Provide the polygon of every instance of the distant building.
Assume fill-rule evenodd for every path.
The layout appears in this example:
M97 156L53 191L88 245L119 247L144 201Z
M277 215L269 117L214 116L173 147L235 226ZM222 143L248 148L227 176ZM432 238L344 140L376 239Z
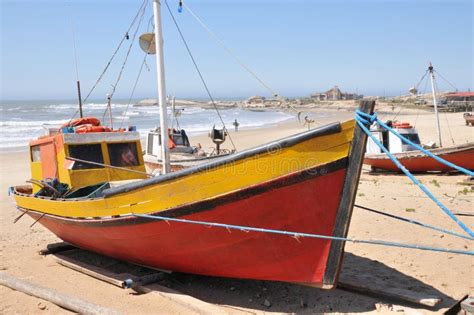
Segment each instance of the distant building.
M446 98L448 102L451 101L466 101L470 102L474 101L474 92L458 92L454 93L450 93L445 95Z
M338 86L335 86L335 87L325 92L312 94L311 95L310 97L314 100L324 101L329 100L353 100L360 99L364 96L353 93L342 93Z
M248 98L246 101L247 104L261 104L265 103L266 99L265 97L261 96L255 96Z
M458 92L454 93L449 93L444 96L444 102L439 102L443 105L447 105L449 111L455 111L453 112L464 111L472 111L474 104L474 92Z

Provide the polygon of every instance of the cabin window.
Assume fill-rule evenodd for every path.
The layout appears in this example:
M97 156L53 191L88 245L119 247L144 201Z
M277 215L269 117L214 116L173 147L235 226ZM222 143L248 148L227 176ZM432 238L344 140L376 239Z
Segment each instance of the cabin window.
M190 146L188 138L185 131L183 130L182 130L178 133L173 133L173 141L176 145L183 146Z
M36 146L32 146L30 150L31 150L31 161L34 162L40 162L41 160L40 149L40 145L34 145Z
M153 154L153 145L154 135L153 133L149 133L148 135L147 148L147 153L149 154Z
M75 158L90 162L93 162L97 163L104 164L104 161L101 146L100 144L85 144L83 145L69 145L69 156ZM84 169L103 168L104 166L92 164L84 162L75 161L72 169Z
M182 136L180 135L178 135L174 134L173 137L173 141L175 144L176 145L181 146L185 146L185 144Z
M420 140L418 134L402 134L403 136L412 142L416 144L420 144Z
M137 147L136 143L116 143L112 144L107 144L111 165L114 166L123 167L134 166L139 165L139 163L137 151Z

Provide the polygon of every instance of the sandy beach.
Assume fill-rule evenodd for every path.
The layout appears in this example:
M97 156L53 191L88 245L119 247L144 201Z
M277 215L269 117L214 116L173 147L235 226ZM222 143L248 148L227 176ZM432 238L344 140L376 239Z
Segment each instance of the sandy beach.
M341 276L342 280L352 275L367 276L367 285L374 281L387 287L396 286L415 292L425 292L443 299L434 309L378 297L359 294L337 288L331 291L283 283L218 278L172 273L162 284L177 291L206 302L202 308L192 310L163 293L138 295L92 278L56 264L53 256L39 256L38 251L60 240L39 224L29 227L34 221L27 215L13 225L13 221L19 214L7 193L8 186L23 184L30 176L28 152L0 152L1 229L0 270L30 282L98 304L126 314L184 314L205 312L212 313L299 313L303 314L326 313L442 313L466 295L474 293L474 261L470 256L350 243L346 243L346 255ZM421 221L461 233L457 225L403 175L371 175L368 168L364 167L357 195L356 204ZM360 239L375 239L463 250L474 250L472 242L355 208L348 237ZM450 210L473 212L473 187L460 184L468 177L464 175L429 174L418 177ZM46 301L0 286L0 314L64 314L70 312ZM231 130L230 134L238 150L245 149L308 129L295 119L284 123L256 129ZM379 118L411 122L418 129L422 143L436 140L434 114L428 111L393 108L389 105L379 105ZM474 127L466 127L461 113L444 113L440 115L444 142L446 146L474 141ZM315 108L310 110L332 113L340 120L350 119L355 114L343 105L336 110ZM200 143L204 148L213 146L205 134L190 139L193 144ZM473 216L461 216L462 221L474 228ZM313 127L329 123L328 119L319 119ZM224 146L230 149L230 140Z

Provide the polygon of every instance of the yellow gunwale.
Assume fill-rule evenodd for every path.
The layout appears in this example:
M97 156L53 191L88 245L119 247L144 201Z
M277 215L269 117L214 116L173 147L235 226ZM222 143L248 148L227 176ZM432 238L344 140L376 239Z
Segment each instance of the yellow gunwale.
M289 174L332 162L348 156L355 124L354 119L341 124L341 131L337 133L315 137L273 152L267 152L238 160L207 170L169 180L105 198L87 199L82 200L76 199L69 200L65 199L54 200L18 194L14 195L18 207L44 213L71 218L108 217L133 213L142 214L162 211L208 199L217 197L278 178Z

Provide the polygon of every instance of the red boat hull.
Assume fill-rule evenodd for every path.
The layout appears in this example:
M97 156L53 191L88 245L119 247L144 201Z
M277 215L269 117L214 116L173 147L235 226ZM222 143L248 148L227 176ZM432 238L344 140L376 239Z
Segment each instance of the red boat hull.
M82 248L127 261L148 266L182 272L217 276L321 284L325 273L331 241L311 238L295 238L290 236L265 233L243 231L199 225L162 221L132 217L127 217L96 220L78 220L46 215L39 222L63 240ZM326 235L332 235L346 171L346 159L337 162L333 169L317 169L294 174L223 196L181 208L160 212L159 215L171 215L186 219ZM28 212L34 218L38 218L40 213Z
M446 165L441 163L430 157L420 152L417 154L410 152L408 153L404 153L394 154L404 167L411 172L444 172L453 171L454 169ZM456 165L469 170L474 170L474 146L472 146L459 150L445 150L445 154L442 149L438 149L439 153L434 150L431 151L438 156ZM374 169L378 169L397 172L401 172L399 168L386 156L377 155L373 156L368 155L364 159L364 164L370 165Z

